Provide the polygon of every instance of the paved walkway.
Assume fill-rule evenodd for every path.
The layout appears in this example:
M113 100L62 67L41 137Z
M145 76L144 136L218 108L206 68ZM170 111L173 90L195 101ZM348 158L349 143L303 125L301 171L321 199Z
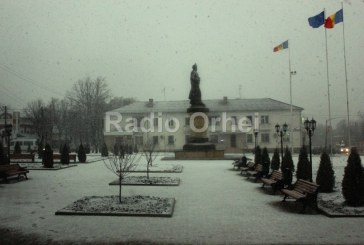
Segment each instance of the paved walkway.
M127 186L123 187L123 195L152 195L177 198L173 218L130 217L54 216L55 211L86 195L117 195L117 187L107 184L117 177L108 171L102 162L96 162L58 171L30 171L29 180L11 184L0 184L0 202L1 208L0 225L17 229L26 233L35 233L56 241L68 240L79 242L151 241L159 243L198 244L261 244L266 243L293 244L297 243L314 244L364 244L364 235L362 230L364 223L364 218L330 218L314 212L303 215L298 213L295 203L282 204L280 195L271 195L269 190L262 190L260 185L247 180L231 169L231 161L174 161L168 163L181 164L185 167L181 174L155 174L151 176L174 176L182 178L179 187L159 187ZM167 164L164 160L157 164Z

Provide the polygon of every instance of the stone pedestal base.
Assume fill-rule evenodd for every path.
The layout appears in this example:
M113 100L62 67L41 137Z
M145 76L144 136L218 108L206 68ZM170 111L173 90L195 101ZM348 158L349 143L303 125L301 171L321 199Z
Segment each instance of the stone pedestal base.
M178 160L209 160L224 159L224 150L218 150L198 151L188 151L182 150L184 151L175 151L175 159Z

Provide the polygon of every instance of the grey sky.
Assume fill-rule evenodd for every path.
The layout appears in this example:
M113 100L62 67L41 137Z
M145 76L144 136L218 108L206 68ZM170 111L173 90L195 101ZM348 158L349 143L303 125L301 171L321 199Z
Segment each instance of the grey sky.
M13 108L22 108L27 102L40 97L46 100L53 96L61 99L74 82L87 76L104 76L114 96L135 97L140 100L151 98L158 100L180 100L187 99L190 87L189 76L193 63L197 63L201 79L202 99L233 98L239 98L239 85L242 98L259 98L268 97L289 103L288 49L274 53L273 48L289 38L292 67L297 73L293 78L293 104L304 108L304 115L317 118L323 124L328 117L325 45L324 28L312 29L308 24L307 18L317 14L326 8L326 14L330 15L341 9L341 1L327 0L290 0L188 1L147 0L131 1L62 1L44 0L26 1L0 0L0 103L9 105ZM364 91L362 56L364 52L364 4L362 0L346 0L344 4L344 14L348 79L351 115L355 116L360 109L363 113ZM327 30L328 40L331 104L333 117L346 118L346 104L343 49L342 22L333 29Z

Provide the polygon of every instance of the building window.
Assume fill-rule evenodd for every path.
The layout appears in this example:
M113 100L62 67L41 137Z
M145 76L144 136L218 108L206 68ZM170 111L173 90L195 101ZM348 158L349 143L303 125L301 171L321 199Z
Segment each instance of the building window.
M264 143L269 143L270 139L269 141L269 134L267 133L262 133L261 136L261 142Z
M246 116L246 117L250 122L251 125L253 125L253 121L252 116Z
M169 127L170 128L174 128L175 124L174 120L172 119L170 119L168 123Z
M190 119L191 118L187 117L185 119L185 125L188 126L190 125Z
M253 143L253 134L247 134L246 137L247 135L246 139L247 143Z
M174 145L174 140L175 142L174 137L175 136L171 135L169 136L168 137L168 144L170 145Z
M262 115L261 118L261 124L268 124L269 122L269 116L267 115Z
M154 118L154 125L152 126L157 127L158 127L158 118Z
M158 145L159 142L158 141L159 137L157 136L153 136L153 143L154 145Z

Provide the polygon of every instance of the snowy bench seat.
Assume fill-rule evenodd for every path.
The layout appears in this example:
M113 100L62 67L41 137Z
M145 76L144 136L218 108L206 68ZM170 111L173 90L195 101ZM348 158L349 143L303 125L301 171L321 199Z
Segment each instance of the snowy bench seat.
M247 176L248 180L251 176L254 177L255 177L255 182L261 177L263 172L263 168L262 164L257 164L254 169L255 170L248 170L247 172Z
M281 183L283 176L282 172L277 170L273 170L273 171L270 176L265 177L261 178L262 183L262 187L263 189L265 185L270 185L272 187L273 191L274 194L275 192L278 188L279 183Z
M283 202L289 197L295 199L298 201L303 203L303 208L301 212L304 212L307 205L309 204L313 204L316 209L317 203L317 197L319 185L316 184L312 182L300 179L298 179L295 184L294 183L293 189L281 189L281 191L284 195Z

